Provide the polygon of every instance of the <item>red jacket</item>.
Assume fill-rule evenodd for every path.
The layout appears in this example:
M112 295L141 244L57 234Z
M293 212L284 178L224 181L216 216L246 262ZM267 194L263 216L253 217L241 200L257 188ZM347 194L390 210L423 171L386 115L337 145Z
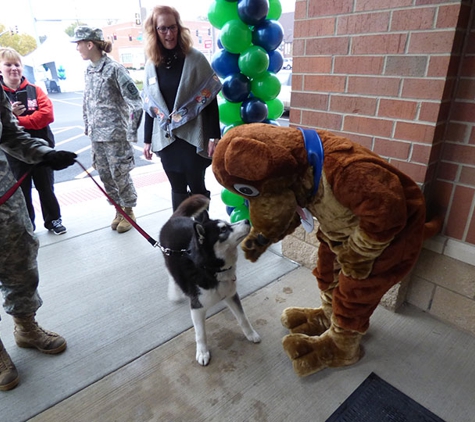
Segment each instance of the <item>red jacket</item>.
M28 109L26 113L17 117L19 124L28 130L39 130L44 128L54 121L53 106L51 101L41 88L28 82L28 81L24 76L20 86L17 90L13 90L5 85L2 78L3 88L12 103L15 101L14 94L18 91L23 90L27 90L28 96Z
M49 126L54 120L53 107L52 102L42 89L35 85L29 83L27 79L23 77L19 88L14 90L6 86L1 76L0 81L7 96L12 103L16 101L16 92L26 90L28 99L28 109L22 116L16 116L20 125L23 126L30 135L44 139L48 141L50 148L55 146L54 136Z

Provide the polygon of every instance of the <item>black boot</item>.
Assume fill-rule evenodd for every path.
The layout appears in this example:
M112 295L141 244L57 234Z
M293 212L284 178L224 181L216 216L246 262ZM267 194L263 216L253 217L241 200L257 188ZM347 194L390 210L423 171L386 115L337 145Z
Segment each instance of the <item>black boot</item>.
M183 201L189 197L189 193L177 193L172 191L172 203L173 213Z

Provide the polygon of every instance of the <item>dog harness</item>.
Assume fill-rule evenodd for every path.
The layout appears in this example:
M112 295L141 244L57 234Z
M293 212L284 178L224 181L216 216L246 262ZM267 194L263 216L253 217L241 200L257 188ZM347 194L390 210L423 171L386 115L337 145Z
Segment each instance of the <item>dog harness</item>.
M182 256L189 254L188 255L190 254L190 250L188 249L172 250L174 249L167 248L163 246L159 243L157 241L157 245L166 256L171 256L175 255Z
M167 248L158 243L157 245L163 253L167 256L183 256L191 254L189 249L172 250L174 249ZM217 268L208 267L204 266L202 267L205 271L209 271L215 274L225 272L230 270L234 267L215 269Z

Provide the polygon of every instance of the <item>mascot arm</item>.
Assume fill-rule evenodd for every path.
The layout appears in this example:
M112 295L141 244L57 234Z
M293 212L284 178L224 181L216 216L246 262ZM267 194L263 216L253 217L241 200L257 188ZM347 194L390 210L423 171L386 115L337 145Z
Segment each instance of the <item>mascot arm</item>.
M363 279L368 277L372 270L374 262L404 227L406 223L406 201L403 188L396 174L376 163L365 162L363 163L355 163L342 170L333 181L333 193L338 201L353 212L358 218L359 222L347 240L335 251L344 275L357 279Z
M342 247L337 253L337 258L341 266L344 275L355 279L364 279L368 277L372 270L375 259L379 257L384 250L391 242L377 242L370 238L362 231L360 227L357 227L346 242L343 243Z
M250 207L250 217L252 228L250 233L243 242L242 247L245 253L245 257L254 263L260 256L271 244L279 241L289 234L293 232L300 223L300 218L296 211L297 203L294 193L289 189L282 188L279 192L270 192L249 199Z

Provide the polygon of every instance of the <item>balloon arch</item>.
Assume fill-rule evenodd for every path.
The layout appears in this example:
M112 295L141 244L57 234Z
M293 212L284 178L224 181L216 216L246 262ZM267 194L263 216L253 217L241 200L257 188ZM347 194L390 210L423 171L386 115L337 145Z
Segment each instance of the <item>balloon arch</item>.
M219 50L212 56L211 65L216 73L222 80L223 86L218 103L221 122L224 126L223 133L234 127L247 123L255 123L260 122L278 125L276 120L283 114L284 108L283 102L278 98L282 85L276 75L283 67L283 56L277 49L282 42L284 33L282 27L278 21L282 13L281 0L216 0L210 5L208 16L210 23L221 32L218 41ZM232 222L249 218L248 205L244 198L223 188L221 198L227 206L227 211Z

